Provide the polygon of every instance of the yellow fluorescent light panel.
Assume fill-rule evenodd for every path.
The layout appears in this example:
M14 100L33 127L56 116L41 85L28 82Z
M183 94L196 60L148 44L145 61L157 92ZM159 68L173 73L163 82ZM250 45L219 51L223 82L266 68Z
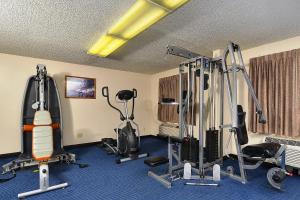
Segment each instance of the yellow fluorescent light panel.
M137 35L145 30L165 16L171 12L184 4L190 0L137 0L134 4L117 22L113 27L109 29L108 33L102 36L92 47L88 52L89 54L98 55L104 57L108 56L110 54L115 50Z
M107 56L115 50L127 42L127 40L122 39L107 35L104 35L96 42L88 52L89 54L103 56L101 57L105 57Z
M151 0L154 2L168 9L173 10L177 9L178 8L188 2L190 0Z
M109 31L108 33L110 34L117 35L123 38L127 39L131 39L139 33L143 31L163 17L169 13L164 9L160 7L150 3L148 1L144 0L138 0L127 12Z

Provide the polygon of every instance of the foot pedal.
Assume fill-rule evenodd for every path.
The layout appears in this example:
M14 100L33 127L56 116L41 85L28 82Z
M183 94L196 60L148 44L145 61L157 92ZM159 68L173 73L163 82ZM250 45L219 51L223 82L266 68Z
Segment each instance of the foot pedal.
M219 182L221 178L220 173L220 165L216 164L213 166L213 181L218 182Z
M185 163L184 166L184 174L183 178L187 180L190 180L191 178L191 164L189 163Z

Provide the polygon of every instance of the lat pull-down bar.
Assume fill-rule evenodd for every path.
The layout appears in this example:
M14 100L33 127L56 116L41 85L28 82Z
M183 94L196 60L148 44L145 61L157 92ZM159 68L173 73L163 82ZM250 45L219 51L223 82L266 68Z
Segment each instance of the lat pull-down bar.
M179 47L168 45L167 48L167 54L169 54L185 58L190 59L190 58L194 58L200 56L200 54L195 53L180 47Z

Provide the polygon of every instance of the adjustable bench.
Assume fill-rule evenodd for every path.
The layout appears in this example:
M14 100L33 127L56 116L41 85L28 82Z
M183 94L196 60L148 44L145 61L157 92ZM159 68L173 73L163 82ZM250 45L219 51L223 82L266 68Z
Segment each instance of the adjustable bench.
M238 104L237 110L238 108L238 120L239 128L236 129L236 137L235 135L236 141L237 153L239 164L240 172L241 176L233 174L233 167L229 167L227 172L223 172L224 175L228 175L232 178L241 182L245 184L247 182L246 171L244 170L250 170L257 169L262 163L268 159L272 160L277 164L279 164L281 168L277 167L272 168L268 170L267 177L268 181L273 187L277 189L281 189L281 184L284 179L286 174L285 167L285 149L286 149L285 145L281 145L277 143L269 142L271 143L262 143L258 144L248 145L243 148L242 149L241 145L246 145L248 142L248 137L246 125L245 120L246 114L243 110L242 106ZM254 164L244 164L244 158L257 162Z
M48 162L51 157L53 153L53 127L57 127L57 125L53 125L49 111L36 111L34 117L33 126L27 126L27 128L32 128L32 134L33 132L32 141L32 154L34 159L39 162L39 168L40 188L36 190L19 194L18 193L18 198L25 198L25 197L45 192L53 190L67 187L69 183L64 183L57 185L49 186L49 173Z
M271 158L275 157L276 153L278 152L281 147L281 145L277 143L260 143L262 144L257 144L249 145L242 149L243 153L248 156L251 157L269 158Z

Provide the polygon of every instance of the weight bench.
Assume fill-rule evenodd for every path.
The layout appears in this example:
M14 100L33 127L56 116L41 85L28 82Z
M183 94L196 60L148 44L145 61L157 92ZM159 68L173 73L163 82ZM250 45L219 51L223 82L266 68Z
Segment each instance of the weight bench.
M249 145L242 149L243 153L244 154L250 157L268 158L272 158L276 156L276 154L279 150L281 147L281 145L277 143L259 143L261 144L257 144Z
M285 167L285 154L286 146L271 142L269 143L262 143L258 144L248 145L243 148L240 146L248 144L248 137L246 125L245 120L246 114L243 110L242 106L238 104L238 123L239 127L235 131L235 140L240 171L240 176L233 173L233 167L229 166L227 169L227 172L223 172L223 175L227 175L234 179L239 181L245 184L247 181L246 170L252 170L256 169L264 162L268 159L273 161L273 163L279 164L281 168L275 167L268 170L267 177L268 181L273 187L277 189L281 189L281 184L284 179L286 174ZM245 159L255 162L253 164L244 164Z
M18 198L25 198L25 197L45 192L63 188L67 187L69 183L64 183L57 185L49 186L49 173L48 162L51 157L53 153L53 127L57 127L57 125L53 125L49 111L36 111L34 117L33 126L27 126L27 127L32 127L32 154L34 159L39 162L39 170L40 188L36 190L19 194L18 193Z

